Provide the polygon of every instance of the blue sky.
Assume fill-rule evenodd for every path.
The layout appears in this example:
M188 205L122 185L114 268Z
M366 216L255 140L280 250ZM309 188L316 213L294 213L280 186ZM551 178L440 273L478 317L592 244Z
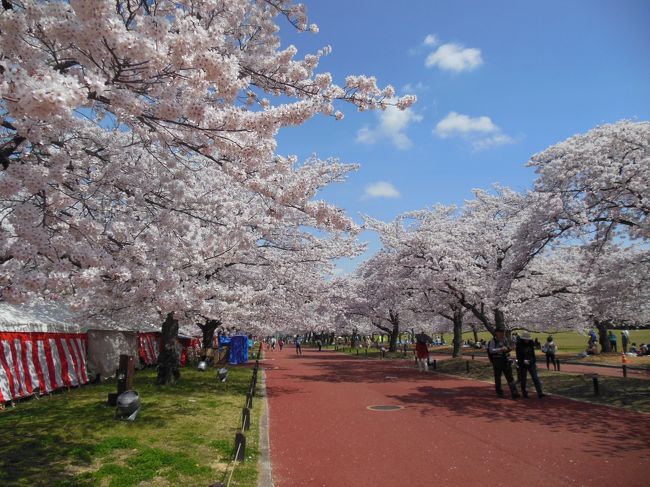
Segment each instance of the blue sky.
M380 86L392 84L400 94L413 93L419 98L408 114L358 112L352 107L338 107L346 114L342 122L321 116L300 127L284 129L279 134L279 152L305 158L314 152L321 158L333 157L362 166L345 184L334 185L319 196L345 209L359 223L361 213L387 221L399 214L439 203L460 205L472 196L471 190L499 183L517 190L530 189L535 173L524 165L532 155L561 140L599 125L625 119L650 120L650 0L621 0L469 1L406 0L398 3L379 0L306 0L310 22L318 24L319 34L295 34L285 25L280 32L285 45L295 44L302 56L330 44L334 51L320 62L319 72L331 72L336 82L342 85L347 74L375 75ZM379 248L377 237L365 231L360 237L371 245L365 259ZM357 260L339 264L346 272L354 267Z

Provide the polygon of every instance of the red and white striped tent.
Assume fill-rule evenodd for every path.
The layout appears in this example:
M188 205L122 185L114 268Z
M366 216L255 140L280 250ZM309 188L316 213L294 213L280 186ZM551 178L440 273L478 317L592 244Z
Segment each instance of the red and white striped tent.
M79 324L74 323L72 315L59 307L43 304L28 306L17 306L1 303L0 308L0 403L38 393L47 393L62 387L80 385L88 382L86 367L87 347L87 335Z
M142 326L136 332L132 326L126 328L105 317L95 317L91 321L59 304L40 301L26 305L12 305L0 302L0 403L29 396L36 393L45 394L60 388L85 384L97 374L104 379L112 376L118 367L120 354L136 355L142 347L146 350L145 364L156 364L159 351L160 333L152 331L157 329L156 325Z
M161 346L162 336L160 332L142 332L138 334L138 354L142 362L146 365L153 365L157 363L157 361Z

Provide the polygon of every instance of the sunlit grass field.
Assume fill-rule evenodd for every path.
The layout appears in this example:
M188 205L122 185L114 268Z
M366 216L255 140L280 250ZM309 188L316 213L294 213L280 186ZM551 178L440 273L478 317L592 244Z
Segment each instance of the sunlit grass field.
M533 339L536 338L543 344L549 335L553 336L555 342L560 352L573 352L578 353L586 349L588 340L588 336L579 334L574 332L560 332L556 333L531 333ZM642 343L650 343L650 329L642 330L629 330L630 338L630 344L636 342L638 346ZM618 329L613 331L617 338L618 351L622 353L621 333ZM479 339L483 338L487 341L491 339L490 333L486 332L478 333ZM473 340L473 333L467 332L463 334L463 340ZM451 335L445 335L445 339L449 342L451 341Z
M233 453L235 433L241 425L242 410L252 374L252 367L230 367L227 383L218 383L215 368L204 372L188 368L182 370L181 382L172 386L156 386L154 369L136 372L134 387L141 395L142 409L135 422L114 420L115 409L106 405L107 394L117 389L113 380L100 385L90 385L32 400L20 402L15 408L0 411L0 486L96 486L118 487L137 486L205 486L225 480ZM231 486L256 486L260 408L261 403L257 397L251 415L251 428L247 433L246 461L236 466Z
M553 336L555 342L558 347L560 353L570 353L577 354L587 348L588 336L579 334L575 332L567 331L566 332L548 333L531 333L533 339L536 338L543 344L549 335ZM630 345L635 342L638 346L642 343L650 344L650 329L643 329L641 330L629 330L630 338ZM622 353L621 330L613 330L617 338L618 352ZM477 334L479 339L490 340L491 336L489 332L484 331ZM474 340L474 334L471 331L463 333L463 340ZM446 333L441 335L446 342L450 345L454 335ZM387 337L384 335L384 343L388 343Z
M538 370L545 392L584 401L630 409L650 413L650 381L644 379L600 376L598 380L599 384L599 395L594 394L592 378L588 376L549 371L541 366ZM494 382L492 365L486 361L469 361L469 372L467 372L467 360L462 358L441 361L437 363L436 371L454 375ZM532 391L532 384L529 378L529 386Z
M532 337L537 339L543 344L550 334L558 346L557 358L563 361L575 361L620 366L622 362L621 356L622 348L620 331L615 331L618 344L618 352L586 357L579 357L578 354L586 349L588 337L574 332L544 333L531 333ZM343 352L370 358L379 358L383 355L378 348L372 347L366 352L365 348L352 349L349 344L338 348ZM630 344L650 343L650 329L630 330ZM431 353L451 353L451 343L453 336L448 333L441 335L448 345L442 346L429 346ZM631 356L625 356L628 366L650 367L650 356L637 357ZM396 353L385 352L384 357L388 359L413 358L413 344L407 346L408 353L404 355L401 345ZM471 348L462 348L461 353L466 356L474 354L478 356L485 354L485 351ZM477 337L489 341L492 336L487 332L480 332ZM473 332L464 332L463 340L474 340ZM378 345L388 347L388 338L384 336L384 341L379 340ZM538 350L537 354L541 357L545 354ZM323 348L333 350L334 346L328 346Z

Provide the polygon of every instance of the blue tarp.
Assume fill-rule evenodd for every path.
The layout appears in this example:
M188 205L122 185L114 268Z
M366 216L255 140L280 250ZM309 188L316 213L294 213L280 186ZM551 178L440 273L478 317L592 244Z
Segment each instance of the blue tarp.
M231 337L219 336L219 346L220 350L224 346L229 346L229 363L232 365L236 365L242 363L246 363L248 360L248 338L244 335L239 336L233 336Z

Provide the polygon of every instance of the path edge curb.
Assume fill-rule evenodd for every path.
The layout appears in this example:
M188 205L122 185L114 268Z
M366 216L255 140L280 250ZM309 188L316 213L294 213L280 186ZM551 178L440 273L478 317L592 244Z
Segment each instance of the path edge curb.
M270 457L269 421L269 410L266 389L266 380L265 371L260 368L261 373L260 388L260 392L262 408L260 419L259 436L259 449L260 453L258 463L258 471L259 473L257 487L274 487Z

